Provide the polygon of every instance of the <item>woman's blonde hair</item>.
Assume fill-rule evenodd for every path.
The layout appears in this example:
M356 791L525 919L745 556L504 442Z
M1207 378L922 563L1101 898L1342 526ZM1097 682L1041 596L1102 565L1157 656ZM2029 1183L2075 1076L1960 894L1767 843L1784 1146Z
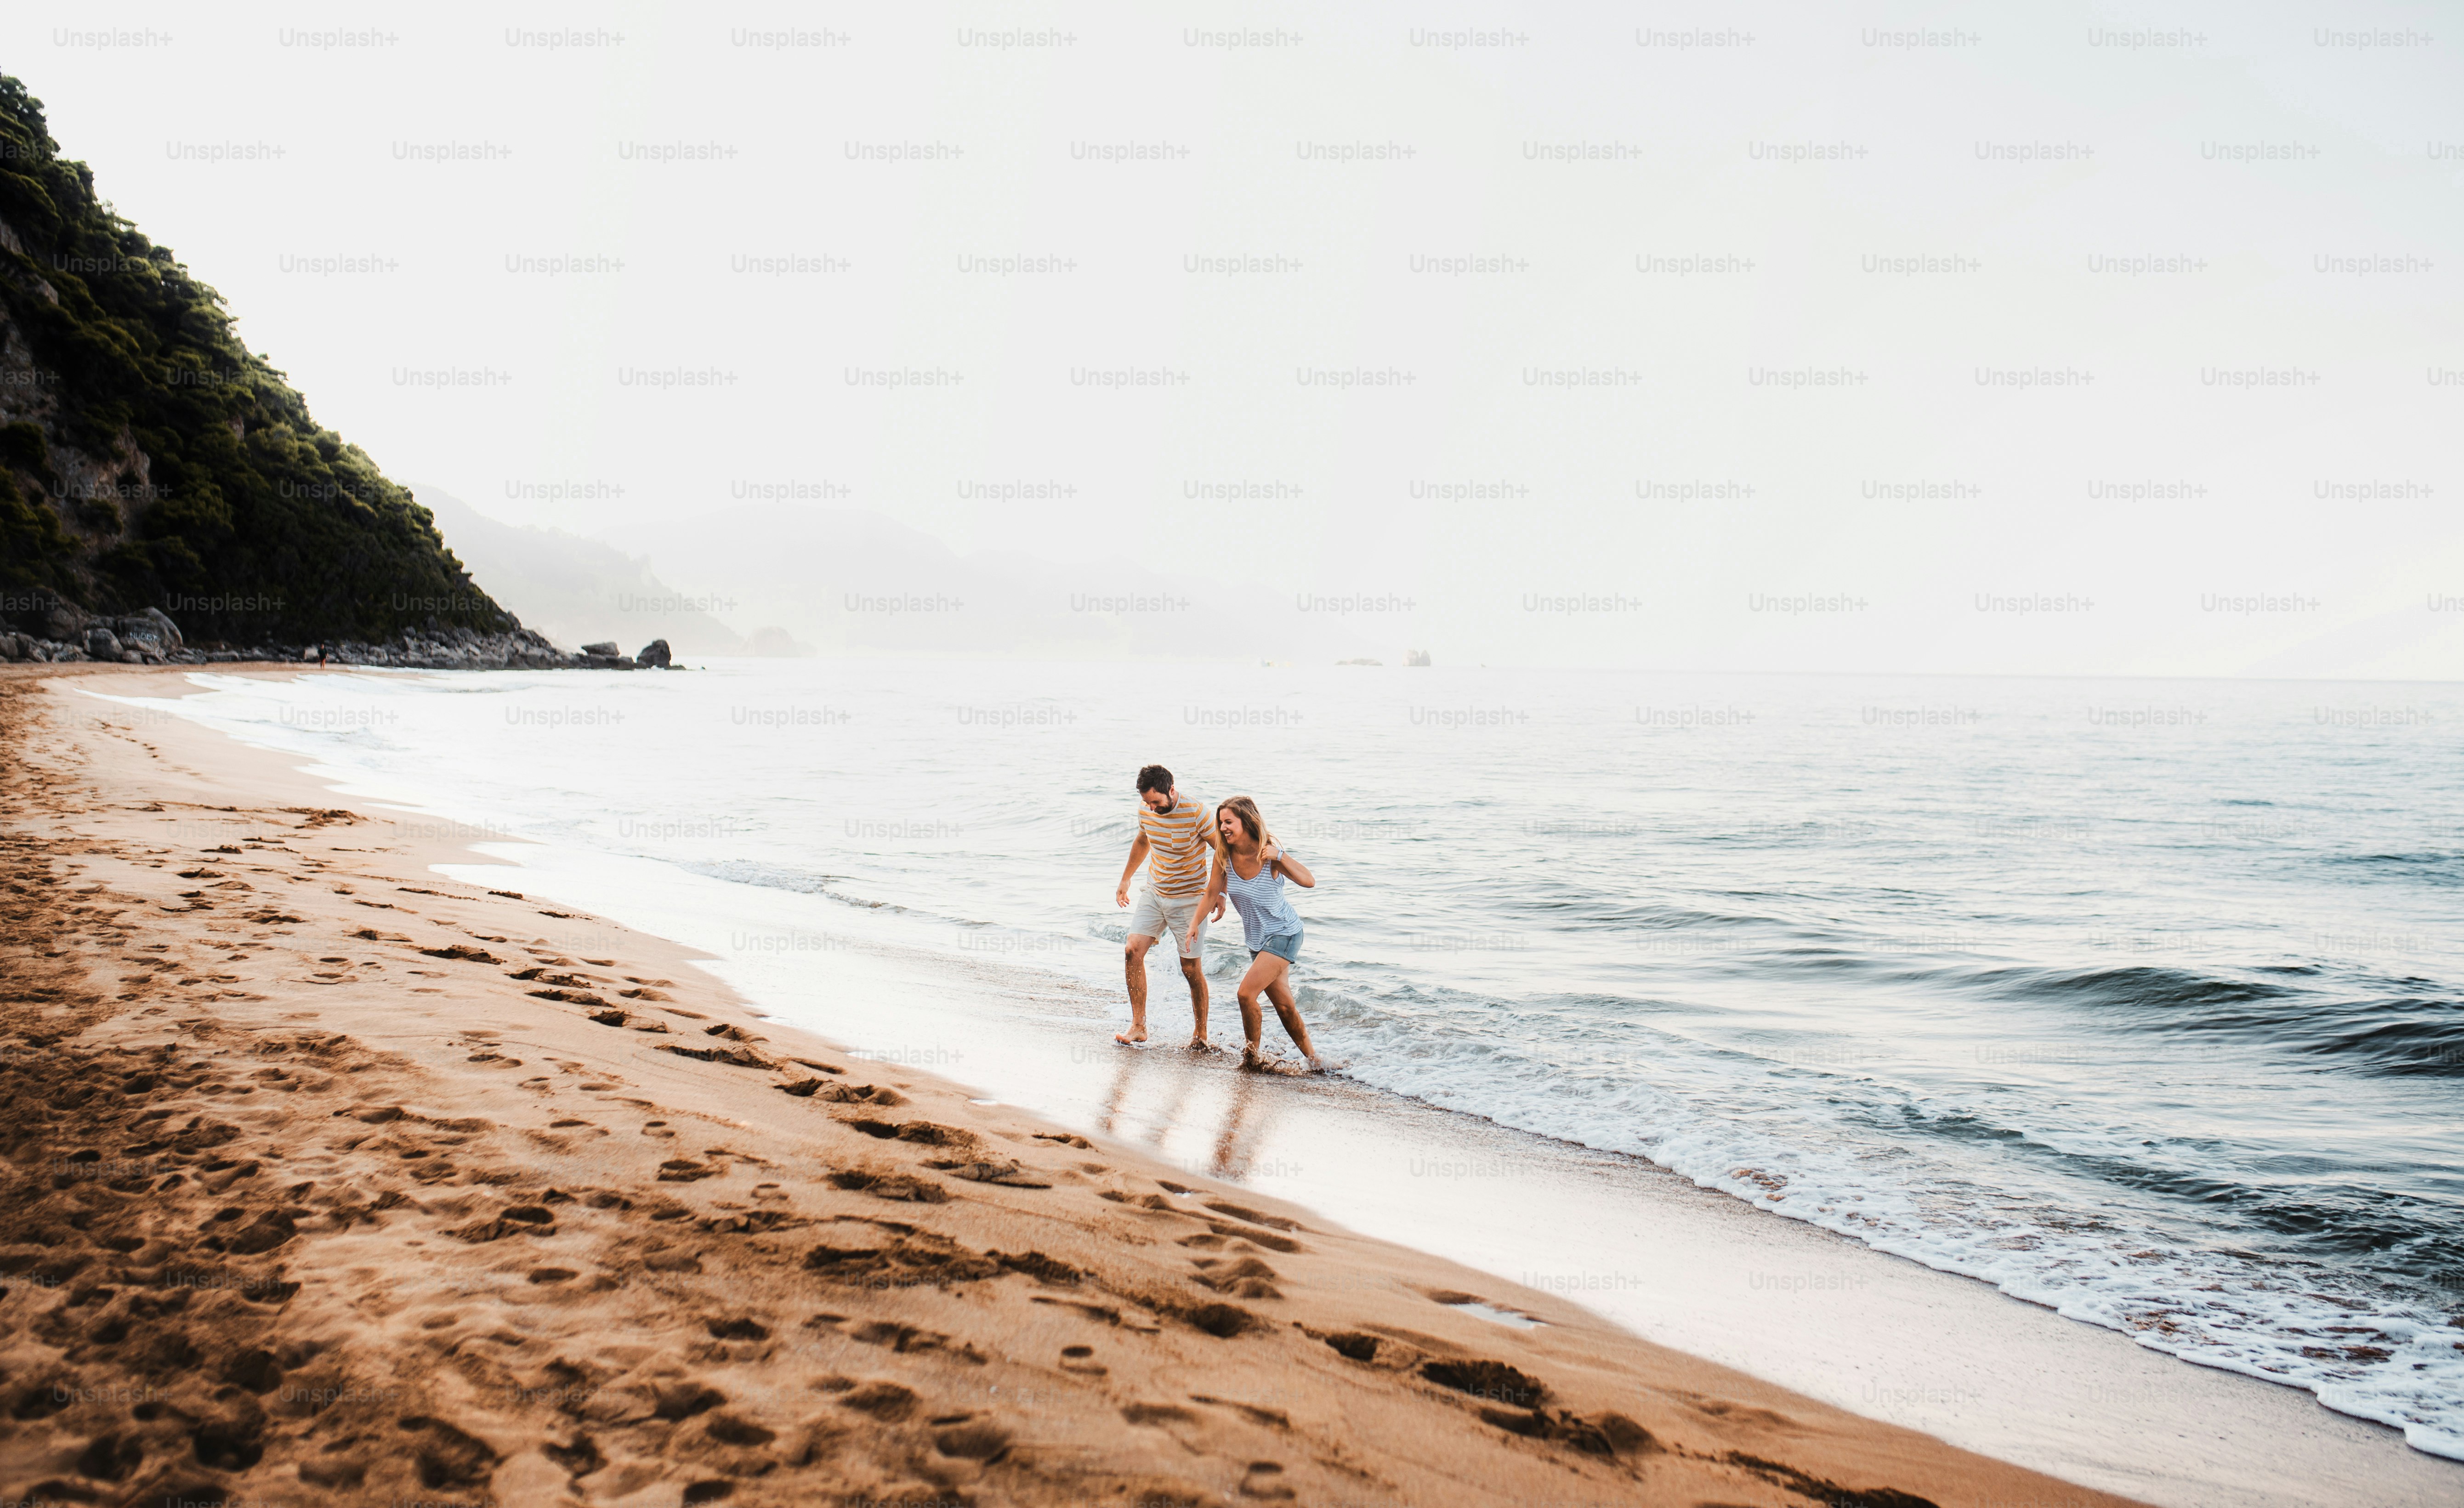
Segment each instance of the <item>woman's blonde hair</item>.
M1247 796L1235 796L1222 801L1219 810L1228 810L1238 817L1248 835L1264 843L1273 842L1272 835L1267 829L1255 802Z

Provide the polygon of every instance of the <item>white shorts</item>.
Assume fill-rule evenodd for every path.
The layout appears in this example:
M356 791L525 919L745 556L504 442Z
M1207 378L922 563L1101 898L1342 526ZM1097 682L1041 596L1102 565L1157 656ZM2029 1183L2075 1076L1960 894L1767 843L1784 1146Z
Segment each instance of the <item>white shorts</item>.
M1184 959L1199 956L1199 947L1187 936L1191 922L1198 919L1203 893L1181 897L1159 896L1151 888L1142 888L1133 902L1129 927L1129 935L1173 939ZM1199 942L1203 940L1205 923L1199 923Z

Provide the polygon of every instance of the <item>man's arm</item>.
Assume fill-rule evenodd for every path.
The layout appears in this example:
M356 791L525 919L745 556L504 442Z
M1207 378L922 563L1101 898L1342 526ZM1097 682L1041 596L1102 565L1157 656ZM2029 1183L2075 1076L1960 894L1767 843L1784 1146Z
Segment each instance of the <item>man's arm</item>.
M1125 907L1129 905L1129 885L1139 866L1148 858L1151 843L1142 829L1133 845L1116 891L1116 907Z

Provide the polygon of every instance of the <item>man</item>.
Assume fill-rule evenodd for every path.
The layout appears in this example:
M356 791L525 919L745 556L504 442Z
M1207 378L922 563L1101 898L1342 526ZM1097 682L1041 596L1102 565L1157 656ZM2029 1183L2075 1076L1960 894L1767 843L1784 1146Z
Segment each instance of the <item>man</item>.
M1124 959L1133 1019L1131 1029L1114 1038L1127 1046L1147 1040L1147 953L1159 937L1173 937L1178 950L1180 969L1190 990L1195 1024L1190 1047L1202 1052L1211 1048L1207 1038L1208 991L1200 957L1205 922L1221 917L1224 902L1215 899L1211 915L1201 920L1198 913L1210 888L1210 858L1219 863L1221 839L1213 811L1201 801L1178 794L1170 770L1153 763L1138 772L1139 829L1116 891L1116 907L1131 907L1130 884L1142 863L1150 871L1130 920Z

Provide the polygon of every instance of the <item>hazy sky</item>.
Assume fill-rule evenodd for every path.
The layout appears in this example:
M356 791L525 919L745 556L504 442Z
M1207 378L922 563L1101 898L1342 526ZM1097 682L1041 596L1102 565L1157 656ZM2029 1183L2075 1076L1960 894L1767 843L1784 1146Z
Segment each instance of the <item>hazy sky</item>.
M878 512L952 545L1049 559L1053 593L1133 593L1149 571L1271 595L1276 614L1334 609L1369 641L1465 661L1705 667L2464 676L2464 13L2428 5L1118 6L1055 5L16 7L0 25L0 67L24 78L119 208L226 295L249 339L394 477L429 479L506 521L567 527L651 554L748 500ZM726 592L729 556L780 568L751 533L697 552L686 588ZM849 579L814 560L816 598L931 586Z

